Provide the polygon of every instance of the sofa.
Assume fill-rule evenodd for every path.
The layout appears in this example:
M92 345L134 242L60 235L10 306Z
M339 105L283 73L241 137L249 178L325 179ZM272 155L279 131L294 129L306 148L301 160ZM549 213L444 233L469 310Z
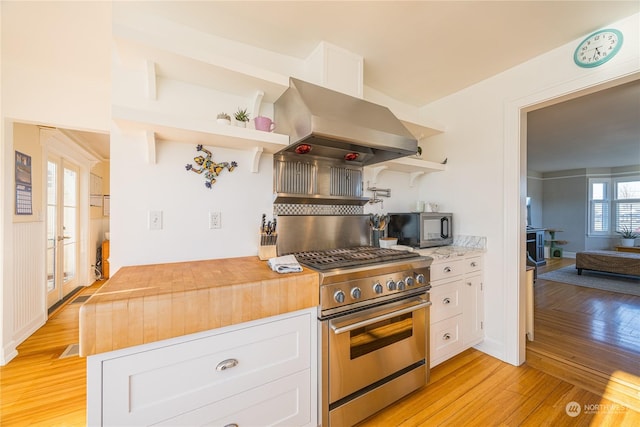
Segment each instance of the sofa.
M576 253L576 267L578 275L581 275L583 270L588 270L618 274L640 276L640 254L624 252L596 250L580 252Z

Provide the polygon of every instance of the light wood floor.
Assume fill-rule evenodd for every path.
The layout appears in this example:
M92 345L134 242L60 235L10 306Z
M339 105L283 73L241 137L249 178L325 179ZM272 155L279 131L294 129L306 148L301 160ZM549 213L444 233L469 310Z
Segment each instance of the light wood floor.
M531 366L541 369L596 393L640 411L640 297L538 279L535 285L535 316L534 320L535 340L527 344L527 363ZM540 273L576 263L574 259L551 259L540 269Z
M510 365L472 349L432 369L430 384L363 422L360 426L419 426L448 425L452 426L531 425L640 426L640 413L626 408L601 397L603 393L589 391L526 364L520 367ZM81 304L67 304L51 316L46 325L18 347L19 355L6 366L0 368L0 426L84 426L86 418L86 388L85 359L77 357L58 359L69 344L78 343L78 310ZM566 405L577 401L583 412L575 418L567 416ZM536 342L544 343L544 322L540 324L536 315ZM638 318L629 315L624 323L629 330L640 331L637 326ZM559 347L575 349L573 354L583 354L591 349L581 350L574 341ZM82 291L79 295L91 294L97 289L95 285ZM539 297L541 308L552 301ZM577 311L576 301L571 301L569 311ZM585 404L591 409L591 413L584 413ZM536 285L542 287L541 280Z

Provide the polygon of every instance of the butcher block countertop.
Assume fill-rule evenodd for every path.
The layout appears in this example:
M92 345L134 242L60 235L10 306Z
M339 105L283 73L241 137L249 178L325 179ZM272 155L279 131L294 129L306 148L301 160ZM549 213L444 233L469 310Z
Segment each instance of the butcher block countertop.
M81 306L79 318L80 340L80 356L86 356L254 320L316 306L319 304L319 278L317 273L305 268L303 272L282 274L274 272L256 256L235 258L124 267L120 269L93 295Z

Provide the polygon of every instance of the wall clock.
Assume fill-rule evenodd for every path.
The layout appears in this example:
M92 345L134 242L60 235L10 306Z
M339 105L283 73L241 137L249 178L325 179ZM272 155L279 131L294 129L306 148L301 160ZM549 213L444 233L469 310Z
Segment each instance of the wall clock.
M604 29L593 33L583 40L577 47L574 54L574 62L579 66L585 68L593 68L601 65L613 58L621 48L623 40L623 36L621 32L615 29Z

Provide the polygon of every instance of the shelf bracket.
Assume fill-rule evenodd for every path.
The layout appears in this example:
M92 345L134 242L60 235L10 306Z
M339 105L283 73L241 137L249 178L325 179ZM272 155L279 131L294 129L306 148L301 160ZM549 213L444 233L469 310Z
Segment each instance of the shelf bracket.
M263 152L263 148L259 146L257 146L253 148L252 155L252 159L251 172L254 173L258 173L259 171L259 163L261 156Z
M372 172L373 172L372 176L372 180L373 184L376 184L377 183L378 175L384 170L388 169L388 166L384 165L382 166L378 166L373 168Z
M417 172L412 172L410 175L410 181L409 186L412 187L414 186L416 179L420 177L426 173L423 171L415 171Z
M260 90L258 90L254 95L252 106L251 115L254 118L259 116L261 103L264 96L264 92Z
M148 100L157 100L157 91L156 68L156 63L150 60L145 60L146 70L146 89L145 93Z
M145 131L145 135L147 148L147 164L156 164L156 142L155 133L152 131Z

